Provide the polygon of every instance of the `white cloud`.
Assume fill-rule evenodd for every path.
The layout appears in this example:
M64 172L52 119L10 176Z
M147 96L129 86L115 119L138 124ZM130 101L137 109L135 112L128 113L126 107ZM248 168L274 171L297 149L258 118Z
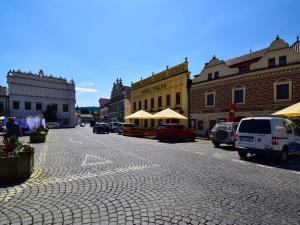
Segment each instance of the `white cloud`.
M75 87L76 91L79 92L91 92L89 93L93 92L94 93L100 91L98 89L92 88L87 88L79 87Z

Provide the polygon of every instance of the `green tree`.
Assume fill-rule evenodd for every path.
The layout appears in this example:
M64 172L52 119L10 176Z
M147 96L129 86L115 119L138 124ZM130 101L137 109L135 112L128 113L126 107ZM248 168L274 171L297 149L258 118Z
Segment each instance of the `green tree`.
M86 109L82 108L80 110L81 114L90 114L90 111Z
M46 122L57 122L57 111L56 106L52 105L48 105L46 110L42 112L44 113L43 114L45 118Z

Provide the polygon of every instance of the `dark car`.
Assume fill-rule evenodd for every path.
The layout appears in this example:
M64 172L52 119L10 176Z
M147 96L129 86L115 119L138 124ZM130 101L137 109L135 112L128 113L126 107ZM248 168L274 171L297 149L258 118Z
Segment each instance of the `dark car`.
M110 132L110 128L109 124L105 123L99 123L101 124L96 124L93 128L93 133L108 133Z
M212 129L210 134L210 138L215 147L219 147L221 143L222 144L226 144L234 146L235 144L235 134L239 123L237 122L220 122L222 123L217 123Z
M186 126L178 124L163 124L159 126L159 127L156 131L156 138L161 141L163 141L164 140L173 142L185 140L191 141L195 141L196 135L193 129L187 128Z

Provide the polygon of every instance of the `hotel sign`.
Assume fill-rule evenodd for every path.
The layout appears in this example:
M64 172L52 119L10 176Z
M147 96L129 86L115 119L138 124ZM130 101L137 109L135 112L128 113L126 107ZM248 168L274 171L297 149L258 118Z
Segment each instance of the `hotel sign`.
M142 90L141 90L140 94L141 92L141 95L144 95L149 94L154 92L159 91L166 88L167 87L166 83L162 83L148 88L146 88Z

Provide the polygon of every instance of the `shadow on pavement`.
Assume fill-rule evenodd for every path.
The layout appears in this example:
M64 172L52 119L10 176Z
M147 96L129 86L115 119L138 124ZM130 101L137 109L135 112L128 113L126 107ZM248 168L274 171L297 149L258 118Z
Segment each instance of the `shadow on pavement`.
M28 178L24 178L26 179L23 179L15 181L0 181L0 188L6 188L16 186L21 184L25 182Z
M236 150L233 146L227 145L221 145L221 147L220 145L218 149L229 151L236 151Z
M299 171L300 173L300 156L292 155L294 156L289 156L288 160L285 162L276 162L276 159L275 159L271 157L263 156L258 156L255 155L248 157L246 161L253 163L278 168L296 171Z

